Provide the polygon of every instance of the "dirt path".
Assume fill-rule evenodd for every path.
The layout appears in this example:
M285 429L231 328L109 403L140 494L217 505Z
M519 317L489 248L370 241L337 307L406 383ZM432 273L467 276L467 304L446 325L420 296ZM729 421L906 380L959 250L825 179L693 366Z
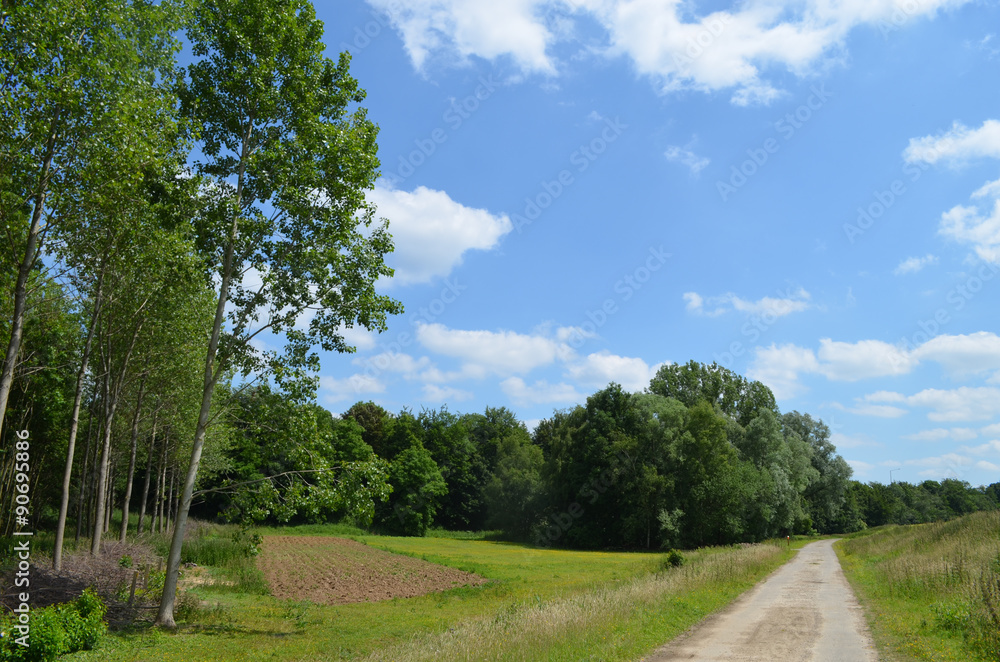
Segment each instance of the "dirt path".
M834 540L822 540L802 547L797 556L723 611L711 617L675 641L655 651L647 660L651 662L665 662L677 660L744 662L754 661L811 662L874 662L878 660L860 607L844 576L832 547Z

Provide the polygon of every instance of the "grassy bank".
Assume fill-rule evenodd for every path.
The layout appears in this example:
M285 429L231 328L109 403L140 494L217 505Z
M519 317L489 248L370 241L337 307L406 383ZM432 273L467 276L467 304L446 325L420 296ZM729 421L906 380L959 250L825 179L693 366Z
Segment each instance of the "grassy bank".
M874 636L884 657L890 661L931 660L966 662L973 660L996 662L1000 659L1000 511L977 513L946 522L906 526L887 526L857 534L835 545L844 571L866 609Z
M108 637L98 650L73 657L82 660L265 660L414 659L518 659L575 660L596 654L605 660L633 659L671 638L750 587L793 555L783 544L703 550L686 553L687 563L679 568L663 569L663 554L562 551L466 538L395 538L364 535L360 532L336 531L376 547L475 572L494 581L482 587L456 589L413 598L334 606L288 601L211 585L189 587L180 617L184 619L178 633L167 634L144 627ZM321 526L301 530L281 529L281 534L331 535Z

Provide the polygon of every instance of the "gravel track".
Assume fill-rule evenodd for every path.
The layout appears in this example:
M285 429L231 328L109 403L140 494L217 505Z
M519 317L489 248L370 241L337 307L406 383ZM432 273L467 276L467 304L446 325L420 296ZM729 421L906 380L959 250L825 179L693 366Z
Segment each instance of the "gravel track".
M700 662L716 661L737 662L763 661L802 662L877 662L878 658L871 640L861 608L844 576L832 546L834 540L822 540L807 545L791 560L724 610L710 617L671 643L657 650L645 660L652 662L664 662L684 660Z

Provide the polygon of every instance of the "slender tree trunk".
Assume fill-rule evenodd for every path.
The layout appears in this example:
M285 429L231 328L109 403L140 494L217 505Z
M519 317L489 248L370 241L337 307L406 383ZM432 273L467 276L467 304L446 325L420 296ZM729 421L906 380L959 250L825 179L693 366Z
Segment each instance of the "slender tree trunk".
M146 471L137 526L137 533L141 535L143 531L143 523L146 511L148 495L151 481L151 475L153 468L153 453L155 446L157 427L157 416L159 409L154 411L150 441L147 452L147 464Z
M88 480L87 471L90 452L93 417L93 400L90 409L90 415L88 420L87 435L87 439L84 456L84 464L80 476L80 488L78 498L78 503L76 521L75 543L78 543L81 534L84 512L84 506L87 494Z
M98 482L98 489L99 493L107 488L108 465L110 460L110 448L112 424L117 406L126 378L128 365L140 333L143 324L140 319L133 330L130 342L121 359L122 363L112 390L111 381L112 351L110 345L107 349L106 364L108 375L105 388L105 396L107 400L105 407L105 427ZM97 556L100 551L101 537L103 533L100 522L103 512L103 501L99 503L90 555ZM110 513L111 507L109 504L107 515L110 521Z
M4 430L3 425L24 329L24 319L27 306L27 285L30 274L34 267L41 247L42 220L54 156L61 110L57 108L50 125L46 146L34 198L34 204L25 247L24 257L19 265L13 298L13 309L8 347L0 371L0 431Z
M158 533L163 533L164 529L163 522L163 500L165 492L166 468L167 445L165 440L158 471L156 498L156 524Z
M140 382L136 410L132 421L130 459L127 474L125 494L122 509L122 522L119 541L125 543L128 525L130 499L132 494L132 487L137 450L138 432L146 375L144 374Z
M232 277L235 242L238 235L238 215L233 220L223 266L219 297L205 365L202 400L189 465L181 493L168 557L165 581L155 625L170 629L175 629L174 607L183 539L208 425L212 398L220 371L216 365L216 358L228 295L228 289ZM237 188L236 208L239 209L243 175L241 162L240 181ZM248 142L244 139L242 162L245 163Z
M88 366L92 343L100 312L104 270L103 261L96 288L94 308L86 339L78 374L70 424L69 437L63 481L61 501L53 554L53 568L57 571L61 570L62 550L69 503L69 496L76 439L79 422L79 417L82 401L84 381Z
M108 479L105 502L105 517L103 529L103 533L108 533L110 529L112 520L113 512L114 491L115 467L112 460L109 466Z

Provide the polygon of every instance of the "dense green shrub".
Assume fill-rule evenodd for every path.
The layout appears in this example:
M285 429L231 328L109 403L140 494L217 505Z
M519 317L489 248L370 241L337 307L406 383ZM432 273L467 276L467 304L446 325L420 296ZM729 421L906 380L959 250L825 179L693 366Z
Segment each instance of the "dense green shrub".
M17 623L16 615L0 615L0 662L16 661L41 662L52 660L61 655L93 648L108 628L103 620L107 609L100 598L91 589L86 589L82 595L73 602L30 611L30 629L27 646L23 646L15 641L21 634L14 627Z

